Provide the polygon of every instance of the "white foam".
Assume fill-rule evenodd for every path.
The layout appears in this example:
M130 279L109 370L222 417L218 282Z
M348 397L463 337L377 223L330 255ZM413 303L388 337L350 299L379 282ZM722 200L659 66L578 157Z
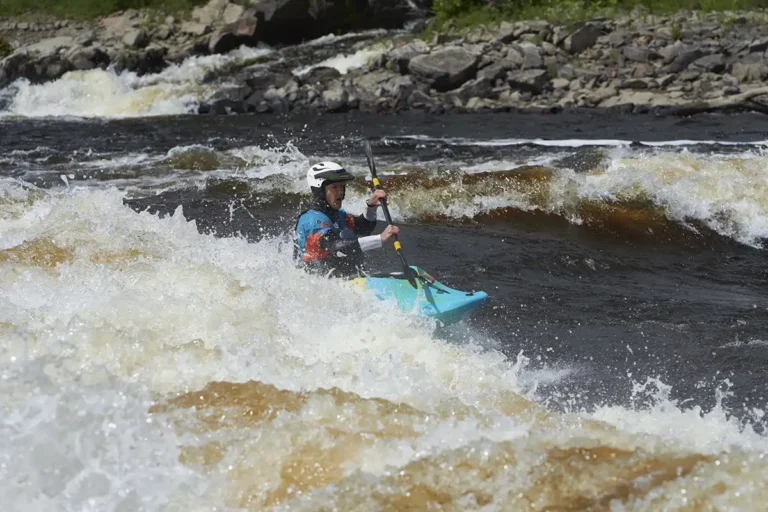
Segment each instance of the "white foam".
M450 138L435 137L415 134L389 137L385 139L392 141L400 139L430 142L439 142L456 145L465 145L483 147L496 147L530 145L535 145L545 147L561 147L568 148L591 147L627 147L637 143L655 147L669 147L699 145L744 146L763 146L768 145L768 140L761 140L742 142L733 141L701 140L686 139L662 141L635 141L619 139L552 139L534 138L530 139L522 138L490 139Z
M0 501L12 510L97 510L110 511L133 510L163 510L168 506L196 507L205 502L204 497L212 480L201 478L200 474L178 463L179 443L173 430L163 423L154 420L148 409L151 403L145 395L136 395L134 390L117 388L95 389L81 386L76 389L61 390L54 394L30 393L19 406L5 409L0 425Z
M388 51L383 47L378 48L368 48L359 50L352 54L339 54L318 63L294 70L294 74L301 76L318 67L328 67L336 69L343 75L347 74L350 70L364 67L374 59Z
M532 464L551 449L585 438L633 449L677 444L714 454L719 449L765 450L766 440L719 413L707 415L688 412L665 398L657 409L602 408L589 416L622 426L625 431L591 430L577 423L559 428L557 422L535 430L527 413L503 414L494 408L494 400L513 405L542 383L568 377L570 369L527 370L524 355L512 359L468 341L448 343L436 337L429 322L409 317L349 283L308 275L293 265L290 241L279 238L250 243L242 238L217 238L199 233L195 223L185 220L181 207L165 219L132 210L123 204L124 194L116 190L94 190L76 186L60 191L36 191L33 198L20 193L12 181L0 181L11 202L24 207L20 215L0 217L0 249L49 240L38 249L46 252L53 244L65 253L56 268L14 258L0 260L0 371L0 400L5 412L0 424L0 499L15 509L98 510L174 509L204 510L223 504L219 491L231 483L230 464L276 478L275 468L291 462L292 444L280 444L257 451L262 434L284 441L294 439L324 448L329 440L326 424L316 419L326 414L342 423L346 408L333 409L333 400L312 400L298 412L279 415L272 424L243 427L243 436L257 457L244 461L241 451L227 452L222 462L206 473L180 460L179 447L220 441L224 451L235 442L234 428L203 435L188 432L185 440L169 427L167 416L147 414L151 398L199 390L212 381L241 382L256 380L293 391L336 387L366 397L379 397L437 414L441 406L457 402L478 407L476 416L442 419L435 425L415 414L414 436L385 435L345 462L348 474L360 469L374 476L409 461L482 440L520 440L519 447L529 453L520 464ZM124 494L124 489L142 489L140 494ZM253 487L247 470L240 477ZM279 437L289 427L297 432Z
M159 73L142 76L132 72L117 74L110 70L71 71L52 82L34 85L23 79L17 81L11 86L16 91L7 110L0 115L31 117L73 117L82 118L99 117L114 118L186 114L195 112L200 102L205 101L222 85L200 83L206 74L234 62L247 62L270 53L271 49L242 47L224 55L216 55L188 58L180 64L171 66Z
M670 398L672 387L655 378L648 378L645 383L633 383L633 394L636 399L647 398L651 401L649 406L641 406L634 409L614 406L599 407L591 416L595 419L606 422L626 432L654 436L661 440L673 440L679 447L700 453L716 455L723 451L738 449L750 452L765 453L768 448L768 438L755 432L751 425L738 420L723 407L722 403L727 393L716 389L716 403L710 412L704 412L699 405L686 406ZM758 421L763 416L760 411Z
M306 42L302 45L309 46L324 46L359 37L374 37L388 34L388 31L383 29L374 29L360 32L351 32L337 35L335 34L328 34Z
M699 157L686 152L678 153L661 152L651 155L637 157L616 153L610 161L604 173L586 176L579 188L579 196L591 200L615 200L623 198L647 197L664 210L670 219L683 222L693 219L703 222L716 232L749 245L760 246L761 240L768 237L768 182L764 177L768 163L768 159L760 153L749 152L736 155L710 155Z

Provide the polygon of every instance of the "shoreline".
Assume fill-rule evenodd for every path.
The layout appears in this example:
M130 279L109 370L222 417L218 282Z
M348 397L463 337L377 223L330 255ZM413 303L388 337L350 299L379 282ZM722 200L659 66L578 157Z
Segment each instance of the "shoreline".
M421 111L433 114L476 112L518 112L552 114L579 108L626 114L686 115L715 111L768 111L756 98L768 93L762 83L768 76L768 12L754 11L730 14L730 24L721 24L724 14L680 13L668 16L633 17L626 15L565 25L536 20L429 33L418 22L409 28L371 30L357 34L322 38L328 42L293 44L271 40L268 54L233 61L207 74L204 81L216 90L199 101L198 114L278 114L315 111L341 113L357 110L382 113ZM255 48L274 36L261 14L226 0L215 0L193 11L189 20L158 16L154 12L130 10L89 22L59 21L37 25L0 18L0 36L13 44L13 53L0 61L0 90L22 78L35 85L55 81L67 73L97 69L153 75L193 57L224 55L238 48Z

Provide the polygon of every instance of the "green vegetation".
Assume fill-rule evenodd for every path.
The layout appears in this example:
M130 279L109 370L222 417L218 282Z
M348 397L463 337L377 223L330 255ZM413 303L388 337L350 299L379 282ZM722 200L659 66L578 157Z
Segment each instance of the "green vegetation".
M0 38L0 59L1 59L13 53L13 48L8 41L1 37Z
M60 17L72 19L91 19L110 14L114 12L131 8L136 9L148 8L170 14L189 11L194 7L205 4L208 0L0 0L0 13L5 16L23 16L34 18L49 16Z
M450 27L461 29L484 24L493 25L505 20L543 19L556 22L584 20L600 16L607 17L629 12L636 8L643 8L650 14L668 14L683 10L693 10L703 12L715 12L760 9L768 7L768 0L434 0L435 23L432 29L440 29Z

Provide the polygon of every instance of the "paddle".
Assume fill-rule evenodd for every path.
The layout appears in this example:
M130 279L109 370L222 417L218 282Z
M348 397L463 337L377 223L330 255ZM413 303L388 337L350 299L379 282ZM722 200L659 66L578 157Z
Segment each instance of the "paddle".
M394 240L394 247L403 265L405 275L410 283L414 288L418 288L415 277L415 272L407 263L405 257L402 252L402 246L396 234ZM380 181L378 179L370 143L366 139L365 144L365 150L368 164L372 177L372 182L375 189L382 189ZM382 198L380 201L388 226L392 224L391 217L387 205L386 199Z

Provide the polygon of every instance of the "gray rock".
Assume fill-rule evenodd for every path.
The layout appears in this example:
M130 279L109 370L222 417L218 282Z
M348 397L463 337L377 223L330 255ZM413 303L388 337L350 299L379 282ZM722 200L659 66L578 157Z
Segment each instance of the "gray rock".
M97 68L106 68L110 62L110 56L104 52L99 48L91 46L89 47L73 47L66 55L66 59L70 61L74 69L79 70L87 70Z
M615 97L618 93L617 89L612 87L607 87L596 90L588 96L592 103L596 105L611 98Z
M405 99L416 86L412 77L408 76L396 76L383 83L383 86L386 92L390 95L399 99Z
M181 32L187 34L195 36L200 36L211 32L211 26L206 24L193 22L184 22L181 27Z
M230 24L234 23L243 16L246 10L243 6L233 3L228 3L223 10L221 14L221 21L225 24Z
M322 66L314 67L309 71L301 76L300 79L303 84L317 84L328 83L333 80L341 77L341 73L335 68Z
M737 62L732 65L731 73L739 82L746 83L761 80L763 77L768 76L768 69L763 63L745 62Z
M507 59L503 59L482 69L477 72L477 77L480 79L486 79L493 81L505 77L507 72L511 70L517 69L519 65Z
M661 57L664 64L668 64L674 61L685 49L684 43L677 41L674 43L666 46L658 51Z
M634 77L652 77L656 75L656 69L652 65L645 63L634 63L632 67L632 71L631 75Z
M478 63L478 70L485 68L501 59L501 56L495 55L484 54L480 55L480 59Z
M161 25L163 26L158 27L154 33L152 37L157 40L165 40L169 38L172 34L173 30L170 26L166 25Z
M628 60L636 62L648 62L656 54L647 48L639 48L635 46L628 46L623 49L622 53Z
M506 60L507 60L513 63L518 67L521 67L525 61L523 53L517 49L512 47L507 50L506 56Z
M672 84L676 78L676 74L667 74L659 79L657 81L660 87L665 88Z
M695 49L686 50L679 54L668 66L667 71L673 73L678 73L683 71L691 64L695 61L706 55L700 48L693 48Z
M580 78L576 78L576 79L571 80L569 84L569 90L574 92L580 90L584 88L584 82Z
M465 107L469 110L475 111L484 108L488 106L489 102L483 98L477 97L473 97L468 100Z
M426 93L420 90L414 90L408 99L408 103L412 106L418 108L431 106L435 104L435 99L430 96Z
M754 40L753 42L749 44L749 53L760 53L765 52L768 48L768 37L764 37L759 39Z
M148 42L147 34L144 30L140 29L130 29L123 35L122 41L125 45L131 48L140 48L145 46Z
M631 39L625 31L621 30L610 33L607 37L609 45L613 47L619 47L625 45Z
M494 39L491 33L487 31L485 27L480 26L470 32L467 36L467 41L474 44L479 43L485 43L490 41Z
M557 47L553 44L549 42L545 41L540 44L542 45L541 46L542 50L546 55L553 56L557 54Z
M562 78L569 80L573 80L578 76L576 71L571 64L566 64L559 67L557 71L557 77Z
M403 74L407 74L410 61L415 57L429 53L429 47L422 39L417 39L413 41L390 51L387 57L391 64L391 68Z
M87 47L92 45L96 40L96 33L92 30L86 30L79 34L74 40L74 46L80 46Z
M536 69L515 71L508 74L508 81L512 89L535 94L540 94L549 83L549 78L546 70Z
M560 78L554 78L551 82L553 89L557 90L569 88L570 82L568 79Z
M497 36L496 40L501 42L507 44L513 41L518 37L516 32L517 28L515 25L507 22L502 22Z
M650 81L646 79L630 79L619 84L618 89L624 89L641 90L650 88Z
M664 26L659 28L655 32L655 36L657 39L661 39L669 41L673 39L673 29L668 26Z
M215 31L212 35L210 39L208 48L210 53L214 54L221 53L226 53L242 45L248 45L255 44L257 40L257 31L259 26L259 22L257 18L253 16L244 16L225 28Z
M522 56L523 60L521 67L523 69L535 69L543 67L543 60L537 46L531 43L525 42L512 46L512 48Z
M686 82L690 82L696 80L701 76L701 72L694 70L688 70L683 72L678 75L679 80Z
M192 10L191 17L200 24L205 25L211 25L218 21L225 9L229 4L229 0L210 0L205 6L197 7Z
M29 53L37 54L42 57L52 55L58 52L60 49L75 46L75 42L73 37L65 36L61 36L52 38L46 39L25 47L25 50Z
M725 62L725 56L719 53L702 57L694 61L692 65L708 72L719 73L724 72L726 67Z
M580 53L585 50L592 47L596 43L597 39L602 33L601 28L593 24L587 23L578 28L577 30L565 38L564 45L565 49L571 53Z
M412 75L438 91L445 91L454 89L475 76L479 59L474 55L459 47L447 47L428 54L415 57L409 62L409 70Z
M458 89L450 94L457 94L464 102L473 97L480 97L485 98L491 96L493 87L490 80L483 78L479 78L470 81L464 84Z

